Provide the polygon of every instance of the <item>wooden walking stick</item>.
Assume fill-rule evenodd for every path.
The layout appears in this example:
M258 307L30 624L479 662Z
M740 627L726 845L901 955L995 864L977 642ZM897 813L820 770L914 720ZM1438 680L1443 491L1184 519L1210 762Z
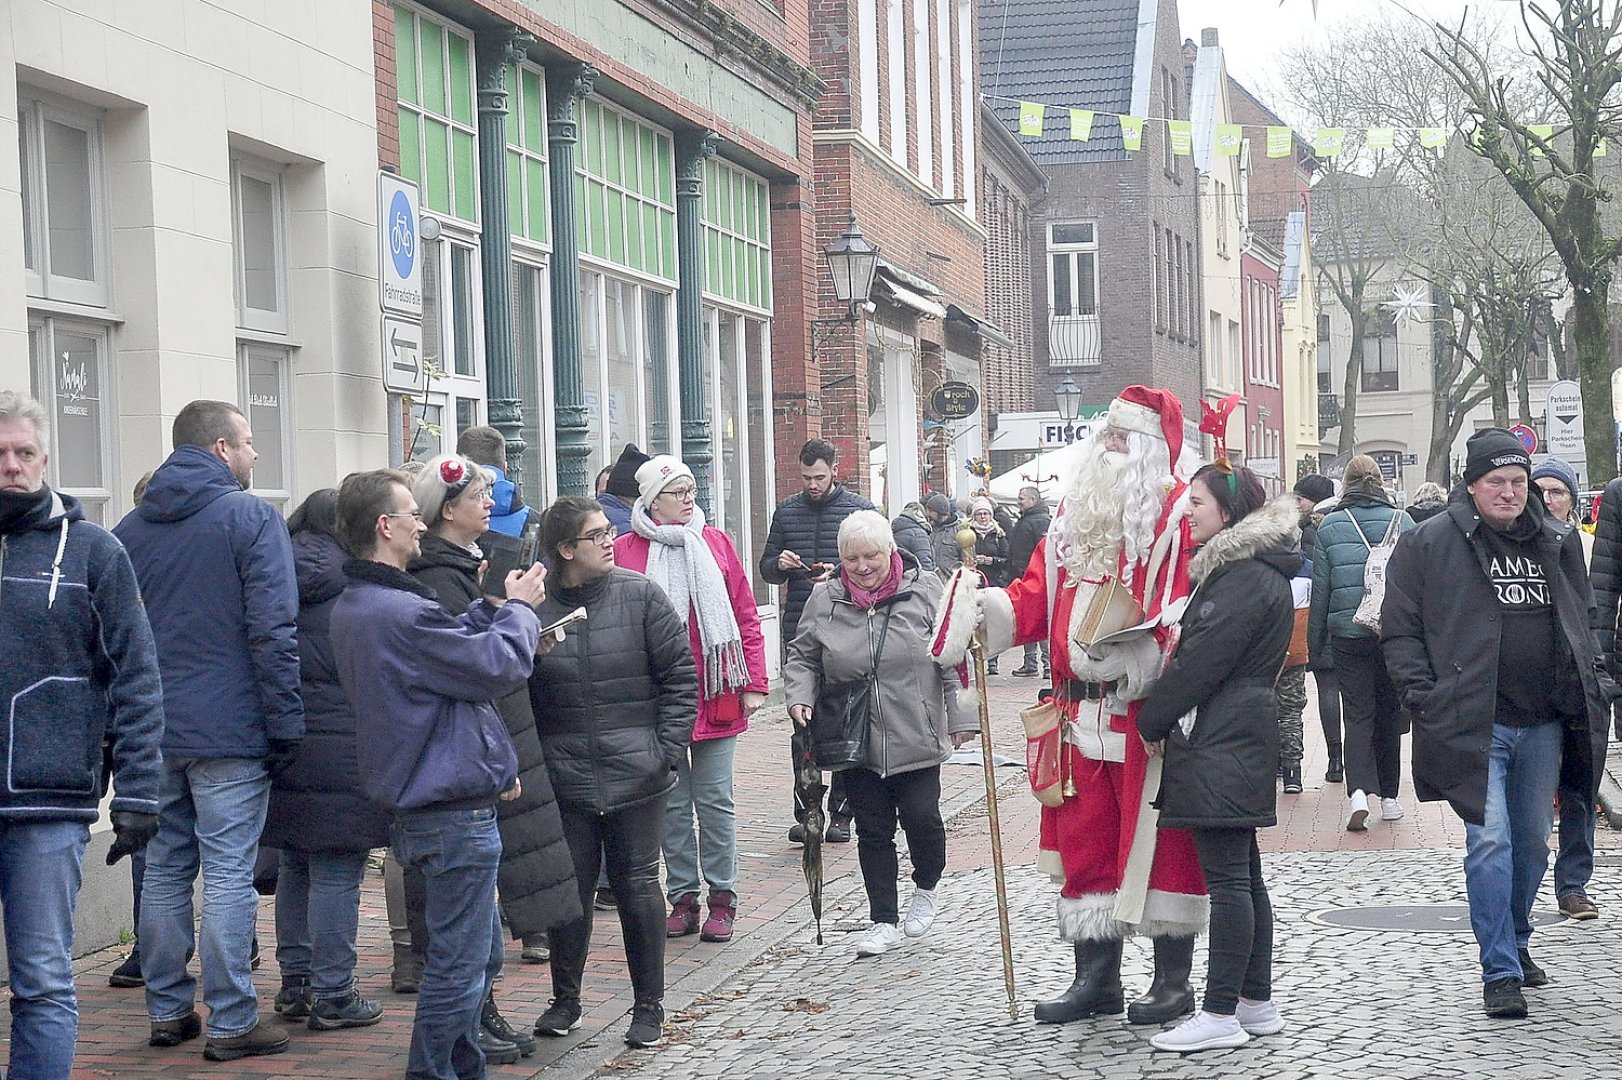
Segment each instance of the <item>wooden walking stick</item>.
M995 769L986 685L985 629L983 625L976 629L970 652L973 658L978 699L980 728L992 857L995 882L1005 988L1010 1018L1017 1018L1010 924L1000 828ZM966 522L958 532L956 538L962 554L963 566L967 571L978 572L975 561L975 551L978 535Z

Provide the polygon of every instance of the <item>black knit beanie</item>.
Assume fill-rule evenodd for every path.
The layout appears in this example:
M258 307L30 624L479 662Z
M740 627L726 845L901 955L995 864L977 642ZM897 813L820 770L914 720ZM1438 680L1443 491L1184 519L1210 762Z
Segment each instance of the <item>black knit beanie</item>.
M644 454L633 444L626 444L611 470L606 489L608 493L613 494L628 502L633 501L639 496L640 489L635 477L636 471L643 464L650 460L649 455Z
M1496 468L1512 465L1518 465L1530 472L1532 468L1530 454L1516 436L1501 428L1488 428L1479 431L1469 437L1466 447L1466 461L1463 476L1466 483L1472 483Z
M1310 474L1301 478L1293 488L1294 493L1316 504L1334 495L1334 486L1333 481L1319 474Z

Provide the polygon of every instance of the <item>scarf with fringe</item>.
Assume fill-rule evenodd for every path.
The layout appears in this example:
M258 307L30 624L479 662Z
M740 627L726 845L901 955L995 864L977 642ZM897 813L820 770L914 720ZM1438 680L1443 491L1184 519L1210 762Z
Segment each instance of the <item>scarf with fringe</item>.
M685 525L654 523L641 498L631 508L632 531L650 541L646 574L662 588L685 625L696 612L703 663L703 699L708 700L742 689L749 681L746 659L727 584L713 553L702 533L706 522L701 508L695 507L692 519Z

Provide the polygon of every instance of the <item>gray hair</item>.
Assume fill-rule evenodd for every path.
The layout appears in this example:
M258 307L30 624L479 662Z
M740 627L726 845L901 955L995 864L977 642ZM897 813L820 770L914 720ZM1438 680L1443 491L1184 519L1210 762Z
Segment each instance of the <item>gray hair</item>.
M857 543L867 543L882 553L893 552L897 547L891 523L875 510L863 510L852 513L843 520L838 531L837 546L842 559L848 553L850 548Z
M1441 485L1435 482L1429 481L1422 483L1416 490L1412 499L1415 504L1433 501L1446 501L1448 494L1447 490Z
M448 487L440 476L441 465L450 461L458 461L473 477L456 498L461 498L472 492L487 489L491 482L489 473L478 463L469 457L455 454L443 454L430 459L411 482L412 492L427 527L433 529L443 521Z
M0 421L27 421L33 424L41 453L47 452L50 431L48 414L44 406L37 400L20 391L0 391Z

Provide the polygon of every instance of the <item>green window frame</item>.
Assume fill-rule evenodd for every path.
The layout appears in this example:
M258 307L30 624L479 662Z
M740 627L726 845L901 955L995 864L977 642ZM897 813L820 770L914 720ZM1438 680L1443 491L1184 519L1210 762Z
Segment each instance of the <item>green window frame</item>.
M419 184L422 205L433 213L477 224L478 214L474 42L470 33L404 4L395 5L395 34L401 175Z
M673 140L669 133L605 102L590 97L581 103L575 182L577 224L581 252L626 269L674 283L677 279Z
M704 293L769 313L773 310L771 273L769 187L763 180L717 157L707 161L701 216L704 248Z
M509 111L506 120L507 144L507 177L510 229L512 237L542 244L549 243L549 205L545 79L541 70L527 65L510 65L507 72Z

